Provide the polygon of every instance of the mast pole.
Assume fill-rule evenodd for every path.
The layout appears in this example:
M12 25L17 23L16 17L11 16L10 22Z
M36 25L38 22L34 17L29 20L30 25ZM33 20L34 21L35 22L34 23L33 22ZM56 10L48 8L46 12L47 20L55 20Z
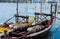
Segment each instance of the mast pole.
M41 1L40 10L41 15L42 13L42 0L40 0Z
M18 0L15 1L17 1L16 6L17 4L16 11L16 15L18 16ZM16 23L18 23L18 18L17 16L16 19Z

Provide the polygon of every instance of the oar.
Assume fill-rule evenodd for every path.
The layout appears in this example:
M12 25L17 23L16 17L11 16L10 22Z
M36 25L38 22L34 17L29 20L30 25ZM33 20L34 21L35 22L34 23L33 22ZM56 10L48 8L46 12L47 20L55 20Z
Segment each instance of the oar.
M4 24L5 24L13 18L16 16L14 16L4 22Z

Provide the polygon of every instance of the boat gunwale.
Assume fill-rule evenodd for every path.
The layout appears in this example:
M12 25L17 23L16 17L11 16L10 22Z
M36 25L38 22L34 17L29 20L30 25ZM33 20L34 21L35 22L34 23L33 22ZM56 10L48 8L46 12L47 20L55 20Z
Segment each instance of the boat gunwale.
M44 33L44 32L49 30L51 28L51 24L49 27L44 29L44 30L34 33L31 34L26 36L27 37L31 37Z

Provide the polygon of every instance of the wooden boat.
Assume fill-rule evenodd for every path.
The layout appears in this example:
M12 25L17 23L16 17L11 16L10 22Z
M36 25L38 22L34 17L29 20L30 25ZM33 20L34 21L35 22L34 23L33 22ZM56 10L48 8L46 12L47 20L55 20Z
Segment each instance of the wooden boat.
M18 36L18 37L21 37L21 35L26 37L33 37L46 32L47 31L51 28L51 24L52 24L54 18L54 16L52 16L52 22L51 22L51 19L50 20L46 20L38 24L35 25L31 25L27 23L26 24L18 25L17 26L16 25L13 32L10 32L10 36ZM49 24L48 22L50 22ZM48 23L48 24L47 23Z
M15 15L16 19L16 21L17 23L9 25L12 29L13 27L12 31L6 32L5 31L5 36L2 36L2 39L21 39L25 38L23 39L27 38L34 37L38 35L42 36L43 35L47 33L50 29L52 26L51 26L54 20L55 16L53 16L52 11L51 9L51 14L45 14L35 13L35 17L34 21L35 19L35 24L34 25L30 24L32 23L30 20L30 23L28 23L28 16L19 16L18 13L18 9L17 11L17 15ZM40 16L38 15L43 15L50 16L52 18L50 19L46 19L46 17L43 18L47 20L44 20L40 22L39 19L41 19L36 16ZM18 23L18 17L25 18L27 19L27 21L26 22L22 22ZM9 18L8 22L10 20ZM51 8L52 10L52 5ZM7 34L8 32L8 36ZM18 6L17 5L17 7L18 7ZM56 11L55 12L56 14ZM41 11L41 13L42 13L42 12ZM36 19L36 17L37 17L37 18Z
M49 14L43 14L43 15L51 16L51 19L48 20L45 20L41 22L34 25L32 25L28 23L20 24L19 23L11 24L8 26L13 29L12 30L5 33L6 35L3 35L2 38L9 38L9 39L13 39L14 36L17 39L19 38L19 39L22 39L22 38L30 38L30 37L33 37L38 35L43 35L46 34L50 30L51 27L53 27L51 26L55 17L55 16ZM37 14L37 13L36 13ZM7 34L8 33L8 34ZM7 35L7 36L6 36Z

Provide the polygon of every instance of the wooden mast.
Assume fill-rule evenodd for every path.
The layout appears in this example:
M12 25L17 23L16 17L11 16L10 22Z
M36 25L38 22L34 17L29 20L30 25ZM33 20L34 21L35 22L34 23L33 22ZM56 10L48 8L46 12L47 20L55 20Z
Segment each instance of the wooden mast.
M41 1L40 10L41 15L42 13L42 0L40 0Z
M18 0L17 1L16 5L17 4L16 10L16 14L18 17ZM18 23L18 18L17 16L16 19L16 23Z

